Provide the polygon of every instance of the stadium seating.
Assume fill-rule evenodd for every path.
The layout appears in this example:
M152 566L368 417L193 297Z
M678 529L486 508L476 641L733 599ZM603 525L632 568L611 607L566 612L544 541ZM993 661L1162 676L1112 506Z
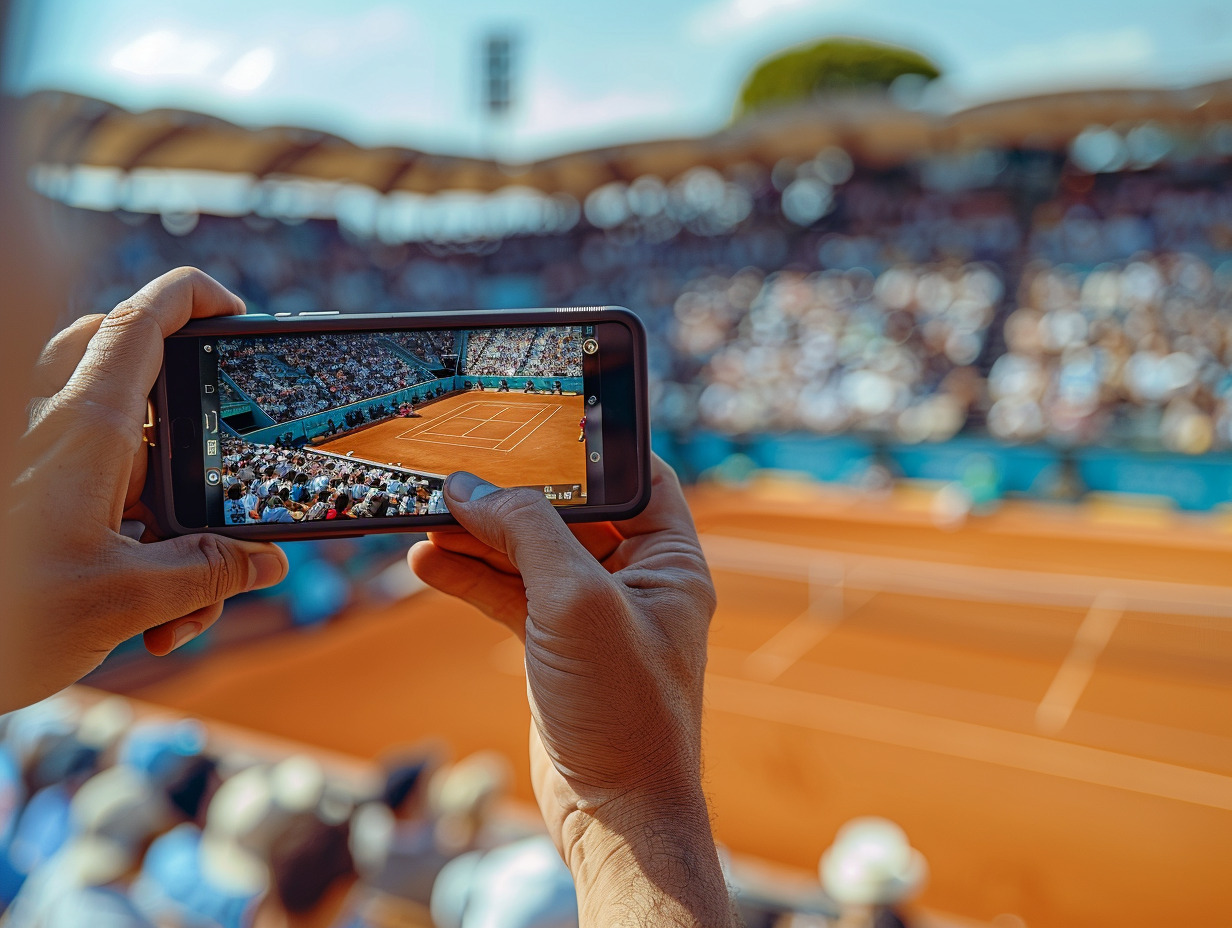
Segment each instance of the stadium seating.
M484 279L533 280L543 305L624 303L641 315L651 333L654 415L658 426L680 433L701 426L737 436L748 431L881 434L904 442L942 442L961 432L1015 442L1047 440L1079 445L1111 441L1188 453L1232 447L1232 426L1225 399L1231 381L1219 319L1232 297L1232 197L1224 189L1232 164L1218 158L1193 166L1098 176L1081 184L1063 183L1063 162L1002 151L1000 174L957 182L929 162L914 172L885 172L857 166L853 177L832 187L833 201L824 217L800 225L789 219L785 191L792 179L817 179L813 162L740 175L752 207L738 223L716 226L701 205L688 206L690 175L667 186L656 211L643 209L638 184L605 192L639 206L615 226L598 228L583 222L565 235L521 236L471 254L463 247L445 255L408 244L406 261L393 264L326 221L279 229L285 248L270 248L269 220L204 219L183 243L152 221L118 227L127 260L102 259L85 287L81 309L104 309L190 251L193 259L267 312L325 307L374 312L482 306ZM335 345L345 362L323 370L292 348L282 357L247 355L230 371L237 386L277 422L377 393L365 369L393 369L399 383L419 383L458 346L405 337L398 343L422 368L388 346ZM473 374L536 376L544 346L531 339L513 349L480 337L467 344L461 366ZM344 277L348 294L362 277L367 302L336 301ZM294 388L268 389L270 371L296 375ZM1026 182L1031 172L1052 178L1052 186ZM316 261L326 251L346 261Z

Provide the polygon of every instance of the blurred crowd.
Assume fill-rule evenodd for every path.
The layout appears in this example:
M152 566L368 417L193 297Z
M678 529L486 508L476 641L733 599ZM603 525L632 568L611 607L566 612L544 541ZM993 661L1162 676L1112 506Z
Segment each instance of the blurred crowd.
M851 430L886 432L906 441L946 440L959 432L980 395L979 378L972 366L980 354L1002 289L997 275L980 265L920 266L902 263L875 277L865 269L813 272L781 271L767 275L747 269L732 277L706 277L687 288L675 304L675 346L680 355L700 365L698 412L702 423L726 432L745 433L761 428L779 431L803 429L825 434Z
M577 377L582 375L581 340L577 327L541 327L537 328L512 328L474 331L468 334L465 361L459 373L473 376L524 377Z
M1101 264L1086 273L1042 261L1029 267L1023 277L1018 305L1004 322L1005 352L994 361L988 376L988 429L998 437L1019 442L1049 438L1067 444L1106 442L1147 447L1158 442L1171 451L1197 454L1232 443L1232 266L1215 273L1208 262L1188 253L1140 254L1131 260Z
M282 523L446 513L440 478L336 458L306 449L288 449L225 438L221 486L224 493L224 516L226 524Z
M233 730L213 730L195 719L136 705L121 697L70 691L0 718L0 921L8 928L549 928L577 928L578 912L572 876L542 826L505 803L513 771L503 755L483 750L451 763L439 745L392 749L379 764L340 764ZM721 849L730 889L747 928L835 928L844 924L904 928L899 906L918 892L927 880L928 864L897 825L883 818L858 818L843 826L821 858L818 878L768 878L764 866L747 867Z
M594 190L571 232L472 242L392 243L360 239L333 223L318 221L281 226L266 218L203 219L188 236L174 237L153 218L127 214L99 219L127 230L90 279L79 311L105 309L172 264L199 264L265 312L331 309L372 312L530 305L627 305L641 316L651 334L652 412L659 428L685 433L699 426L738 435L753 431L868 432L905 442L942 441L964 430L1008 441L1108 442L1194 453L1231 446L1223 324L1232 291L1232 161L1209 157L1120 173L1082 174L1061 153L993 152L876 171L831 148L808 160L719 171L701 166L669 181L647 176ZM512 344L477 335L465 348L466 370L508 376L560 373L558 360L522 333ZM268 397L290 411L321 407L320 387L306 387L302 395ZM426 361L452 345L404 345ZM309 373L296 358L286 366Z
M510 768L501 756L483 752L449 765L431 751L403 753L371 772L328 770L309 755L261 754L216 739L195 719L141 716L121 697L87 701L63 695L0 718L0 910L7 928L237 928L295 924L371 926L430 923L429 910L440 915L437 925L457 927L468 897L494 889L473 867L454 865L439 889L434 886L453 861L481 857L498 846L506 857L544 859L545 838L522 842L491 824L491 807L508 786ZM558 906L576 906L567 869L556 856L555 865L526 884L556 893ZM390 910L401 911L403 922L389 918Z
M433 379L427 371L413 366L382 343L383 337L363 334L326 334L310 338L244 339L219 340L219 369L276 422L285 422L381 395Z

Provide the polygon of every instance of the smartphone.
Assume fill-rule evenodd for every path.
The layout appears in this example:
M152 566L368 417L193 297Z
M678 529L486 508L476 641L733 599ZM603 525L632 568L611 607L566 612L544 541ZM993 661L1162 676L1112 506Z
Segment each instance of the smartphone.
M151 506L165 535L209 531L241 538L287 540L418 530L454 523L443 501L442 483L452 471L467 470L502 487L529 486L541 491L567 521L619 520L636 514L649 502L649 445L645 331L637 317L621 306L391 315L304 313L297 316L252 315L193 321L166 340L163 368L152 396L156 428Z

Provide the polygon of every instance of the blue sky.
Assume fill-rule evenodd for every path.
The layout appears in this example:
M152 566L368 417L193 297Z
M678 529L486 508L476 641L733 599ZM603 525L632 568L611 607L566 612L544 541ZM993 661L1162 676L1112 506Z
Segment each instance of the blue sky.
M481 153L497 145L514 161L629 140L710 132L726 124L741 80L761 57L790 44L834 34L859 35L911 46L935 59L946 73L943 97L957 104L1042 90L1082 86L1184 84L1232 75L1232 4L1224 0L1033 0L1027 3L919 0L585 0L420 2L416 0L341 0L170 2L166 0L25 0L24 22L9 53L6 86L17 92L50 87L94 95L134 109L171 105L200 110L250 125L281 124L326 129L365 144L401 144L433 151ZM487 126L478 104L480 41L494 29L519 36L515 109L500 126Z

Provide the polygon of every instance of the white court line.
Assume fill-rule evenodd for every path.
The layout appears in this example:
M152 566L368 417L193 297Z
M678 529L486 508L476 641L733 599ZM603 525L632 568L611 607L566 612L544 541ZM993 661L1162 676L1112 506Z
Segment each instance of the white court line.
M1096 663L1115 630L1124 611L1122 606L1110 595L1101 592L1096 598L1076 634L1071 648L1036 711L1036 726L1045 733L1055 735L1065 727L1094 672Z
M416 434L422 431L430 431L438 425L442 425L457 418L478 418L480 417L467 415L471 411L479 407L502 405L485 402L470 402L459 407L452 413L442 418L430 418L396 437L402 438L409 434Z
M469 412L479 407L487 406L492 407L499 407L500 412L496 413L497 417L503 412L516 407L511 405L486 402L471 402L461 406L452 413L444 417L429 419L399 434L396 438L402 439L415 435L432 432L436 426L445 424L459 418L480 418L477 416L469 416Z
M749 575L808 582L815 564L843 570L844 586L931 598L959 599L970 602L1015 603L1025 605L1089 608L1101 593L1116 595L1126 611L1150 616L1150 621L1184 627L1222 629L1232 614L1231 588L1227 586L979 566L888 556L853 555L837 550L786 543L766 542L708 533L701 536L704 553L713 568Z
M480 417L467 415L470 411L482 406L499 407L502 412L512 407L507 405L488 402L470 402L461 406L451 414L441 418L434 418L428 419L395 437L401 439L408 435L417 434L421 432L430 432L438 425L444 424L458 418L478 418ZM499 411L496 415L500 415Z
M843 588L841 576L837 583L828 590L827 603L819 603L819 583L810 581L810 602L808 608L747 656L743 664L744 673L751 678L766 683L772 683L820 643L846 619L864 607L877 595L877 591L862 591L854 602L849 601L851 595Z
M499 449L499 443L495 450L499 450L505 453L512 452L523 442L537 431L539 427L551 419L561 407L557 405L553 405L547 417L540 422L536 423L532 429L509 449ZM521 426L507 437L501 441L506 441L514 436L520 430ZM534 423L534 418L523 424L524 425ZM541 408L549 408L545 406Z
M985 763L1232 812L1232 777L1208 771L985 725L735 678L711 673L706 676L707 712L718 712Z
M533 404L537 410L531 418L519 423L508 423L518 425L509 435L499 440L469 435L470 428L462 436L440 436L436 438L424 437L433 434L436 426L445 424L459 418L479 418L475 416L464 415L479 406L500 407L500 412L482 423L492 421L505 411L528 408L532 404L503 404L488 402L467 403L449 416L430 420L395 437L401 440L440 444L470 450L484 450L510 453L560 410L561 404ZM498 447L502 443L509 440L529 424L534 427L510 448L505 449ZM490 447L467 444L451 440L441 440L463 438L469 441L491 442L495 440L496 445ZM550 410L546 418L536 422L544 410Z
M493 421L502 421L511 425L515 424L520 427L523 423L517 423L509 422L506 420L498 420L498 417L503 413L513 407L504 407L493 416L492 416L479 422L480 423L470 429L461 436L455 436L458 437L468 437L471 431ZM502 441L506 440L514 434L516 434L517 429L516 429L508 435L498 440L498 444Z
M451 435L450 438L456 438L461 439L468 438L475 429L481 429L491 421L495 421L497 415L506 411L502 409L495 415L491 415L486 419L480 419L476 415L472 415L471 419L476 419L479 424L472 426L460 435ZM509 438L509 435L505 435L505 439L500 439L495 443L499 445L501 441ZM515 423L508 423L512 425Z
M421 437L405 439L405 440L426 443L440 444L457 448L463 448L473 450L498 451L500 450L491 445L479 445L467 444L459 441ZM498 440L476 437L471 437L466 440L468 441L490 442Z
M440 444L472 450L485 450L503 453L509 453L513 451L559 410L559 406L550 407L544 404L533 418L523 423L518 424L518 428L505 438L497 440L493 439L467 436L452 436L456 438L466 437L468 441L480 441L485 442L496 441L496 445L489 447L471 445L455 441L433 439L417 435L403 440ZM532 429L523 436L511 448L499 448L502 442L507 441L528 425L533 425ZM547 417L538 422L534 421L546 409L550 409Z

